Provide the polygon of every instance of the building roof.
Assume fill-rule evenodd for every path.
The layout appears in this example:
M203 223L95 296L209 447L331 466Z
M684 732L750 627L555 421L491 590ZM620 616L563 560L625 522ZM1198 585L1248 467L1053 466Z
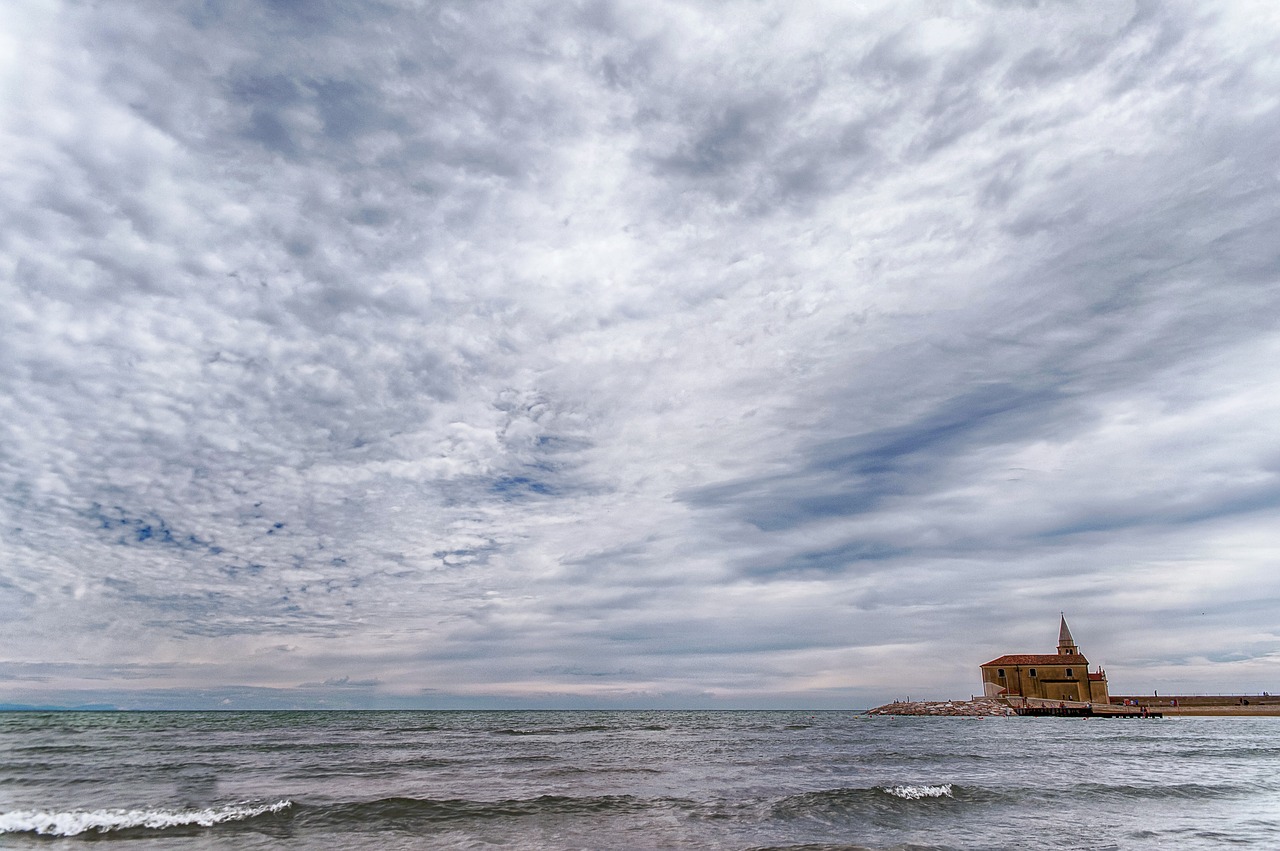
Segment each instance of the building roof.
M1067 645L1074 646L1076 645L1063 614L1061 618L1059 641L1059 646Z
M1095 673L1093 672L1088 673L1088 679L1092 681L1101 681L1105 679L1105 675L1100 671Z
M1076 665L1087 666L1087 659L1081 655L1039 654L1012 654L999 657L980 666L985 667L998 665L1002 666L1055 665Z

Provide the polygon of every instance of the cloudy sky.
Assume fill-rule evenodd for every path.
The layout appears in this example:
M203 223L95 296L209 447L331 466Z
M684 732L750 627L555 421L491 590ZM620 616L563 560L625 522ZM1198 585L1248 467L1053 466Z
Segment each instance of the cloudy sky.
M1280 12L1269 2L958 2L257 0L16 0L0 17L0 702L149 706L868 706L899 696L964 697L979 690L978 664L1004 652L1052 652L1063 610L1085 654L1108 669L1113 692L1280 690Z

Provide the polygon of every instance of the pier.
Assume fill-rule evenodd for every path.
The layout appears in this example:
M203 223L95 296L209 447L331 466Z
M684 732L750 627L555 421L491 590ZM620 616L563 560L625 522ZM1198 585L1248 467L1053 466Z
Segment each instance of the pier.
M1163 718L1162 712L1153 712L1143 709L1135 709L1127 708L1119 709L1112 707L1100 709L1087 705L1052 706L1042 705L1014 706L1015 713L1020 716L1045 717L1113 718Z

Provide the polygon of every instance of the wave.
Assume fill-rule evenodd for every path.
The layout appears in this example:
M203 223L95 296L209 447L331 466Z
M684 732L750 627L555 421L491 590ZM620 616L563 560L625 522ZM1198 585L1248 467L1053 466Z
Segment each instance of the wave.
M782 845L760 846L747 849L747 851L887 851L882 848L878 849L863 845L857 845L842 843L805 843L794 845ZM910 844L911 845L894 845L889 851L953 851L954 846L942 846Z
M375 824L391 822L401 825L529 816L560 815L592 815L606 813L630 813L644 811L653 805L649 802L628 795L583 797L546 795L535 798L482 801L463 799L426 799L395 797L371 801L343 803L314 807L301 807L294 820L302 826L336 826L344 824Z
M546 735L566 735L595 732L626 732L628 728L624 727L604 725L579 725L577 726L537 728L526 729L510 728L495 729L490 732L494 735L521 736Z
M770 809L775 817L783 819L807 818L828 819L905 816L939 807L948 809L997 804L1020 806L1056 805L1075 802L1188 800L1193 801L1220 800L1256 795L1260 788L1255 784L1207 784L1203 783L1125 784L1082 783L1058 788L1029 787L996 789L950 783L925 782L865 787L826 789L787 796L773 802Z
M1250 759L1274 759L1280 756L1280 747L1240 746L1242 747L1194 747L1168 751L1167 755L1174 758L1192 758L1211 757L1217 760L1233 758Z
M963 787L950 783L931 784L906 784L883 786L827 789L788 796L777 801L771 807L773 815L780 818L825 818L882 813L904 812L919 806L950 806L991 800L995 794L987 790Z
M954 797L952 783L936 785L902 785L882 788L881 791L893 796L907 800L918 800L926 798Z
M1180 799L1193 800L1234 797L1256 793L1257 787L1246 784L1210 784L1186 782L1180 783L1146 784L1105 784L1087 783L1077 784L1064 791L1064 797L1081 797L1131 799Z
M52 755L75 754L94 753L97 749L90 743L67 743L65 744L47 744L24 746L19 746L11 749L8 753L26 755Z
M158 830L186 826L209 827L220 823L242 821L264 815L282 812L293 806L291 801L284 800L269 804L252 804L245 802L212 808L168 810L164 809L103 809L91 811L17 811L0 814L0 834L30 833L53 836L74 836L87 833L101 833L138 828Z

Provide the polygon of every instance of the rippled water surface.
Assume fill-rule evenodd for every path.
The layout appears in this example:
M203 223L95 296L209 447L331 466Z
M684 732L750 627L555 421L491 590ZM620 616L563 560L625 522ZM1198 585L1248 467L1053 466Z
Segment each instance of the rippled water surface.
M0 847L56 849L103 841L141 848L574 848L1161 849L1280 848L1280 719L1194 718L1131 720L1023 718L873 718L850 712L573 712L88 713L0 713Z

